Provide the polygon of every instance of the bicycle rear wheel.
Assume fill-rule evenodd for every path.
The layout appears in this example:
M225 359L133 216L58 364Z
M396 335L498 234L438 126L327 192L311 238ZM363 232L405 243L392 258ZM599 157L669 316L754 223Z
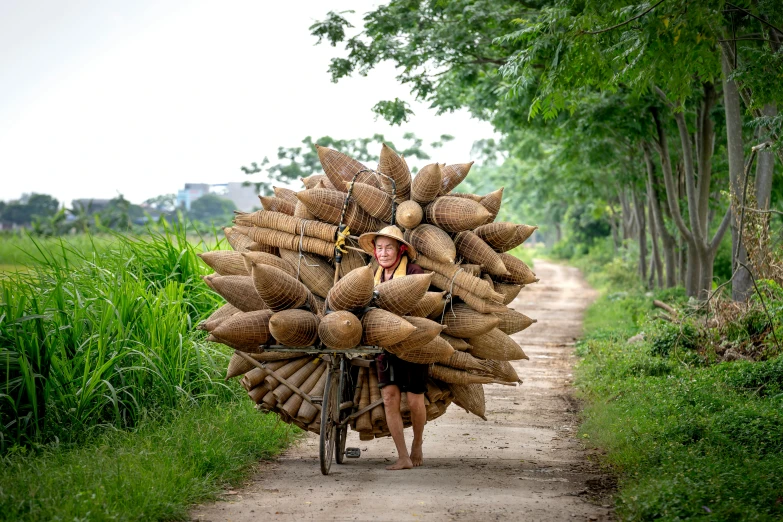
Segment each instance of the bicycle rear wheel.
M335 444L337 436L337 429L336 422L339 406L339 368L334 365L329 363L321 407L321 417L319 454L321 471L323 475L328 475L330 470L332 460L335 453Z

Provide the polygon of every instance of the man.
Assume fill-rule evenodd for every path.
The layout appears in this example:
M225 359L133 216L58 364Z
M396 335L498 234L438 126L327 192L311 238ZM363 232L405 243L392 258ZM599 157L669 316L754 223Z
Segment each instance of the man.
M423 464L423 432L426 421L426 413L424 397L428 375L428 365L409 363L384 350L376 359L379 385L383 398L387 424L398 453L398 460L385 469L392 470L410 469ZM359 245L376 259L379 265L375 275L375 285L407 275L425 273L421 267L411 262L416 256L416 250L403 239L403 233L395 226L389 226L376 233L365 233L359 239ZM410 453L406 446L400 409L401 395L404 391L410 410L414 436Z

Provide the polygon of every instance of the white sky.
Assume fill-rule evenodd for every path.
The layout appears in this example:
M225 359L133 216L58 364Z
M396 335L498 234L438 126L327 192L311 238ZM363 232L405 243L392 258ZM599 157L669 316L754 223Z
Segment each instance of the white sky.
M326 45L317 46L307 27L331 10L355 9L354 25L360 27L360 15L374 4L355 0L276 2L257 0L208 1L2 0L0 8L0 200L16 199L26 192L48 193L69 205L74 198L109 198L121 193L136 204L155 195L176 192L186 182L221 183L249 179L238 168L268 156L274 160L278 146L297 146L305 136L355 138L380 133L399 143L403 133L410 130L429 143L445 132L457 138L433 155L433 160L450 163L468 161L473 141L494 136L491 126L461 113L439 116L422 104L411 104L417 116L404 127L391 127L374 117L370 109L379 100L397 97L412 101L406 87L397 84L392 66L386 65L368 75L331 83L327 70L329 59L340 51Z

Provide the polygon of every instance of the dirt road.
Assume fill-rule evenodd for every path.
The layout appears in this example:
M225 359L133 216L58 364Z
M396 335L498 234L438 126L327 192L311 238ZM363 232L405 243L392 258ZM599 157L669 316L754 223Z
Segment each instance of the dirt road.
M361 443L355 433L349 433L348 446L361 447L361 459L348 459L343 466L333 464L331 474L325 478L319 471L317 437L310 436L275 462L262 464L250 483L226 500L194 509L190 517L198 521L305 520L420 520L433 521L468 520L605 520L612 517L607 505L595 500L607 482L576 438L577 412L572 393L573 342L580 335L584 310L596 296L575 269L537 260L534 268L541 281L522 290L512 307L539 321L515 337L531 360L513 363L525 384L515 388L497 385L487 386L487 423L452 404L445 415L425 427L424 466L412 470L389 472L383 468L397 458L390 438Z

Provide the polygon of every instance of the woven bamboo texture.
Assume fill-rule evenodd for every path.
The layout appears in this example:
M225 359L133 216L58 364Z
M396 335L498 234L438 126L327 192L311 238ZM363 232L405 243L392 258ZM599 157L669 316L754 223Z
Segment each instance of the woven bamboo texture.
M336 283L329 291L327 297L327 305L330 310L351 310L364 308L369 304L373 296L374 279L372 270L369 267L365 266L350 272Z
M292 276L296 276L296 270L289 262L277 256L264 252L246 252L241 254L247 271L247 275L251 275L253 266L255 264L261 264L275 267L280 269Z
M382 405L377 406L370 411L371 421L374 428L381 428L381 430L386 429L386 417L383 403ZM374 403L381 398L381 393L378 384L377 372L371 368L369 372L369 385L370 403Z
M441 164L433 163L422 168L413 179L411 185L411 199L423 206L428 204L436 198L440 192L442 177Z
M509 254L501 253L499 255L509 273L509 274L496 277L497 281L501 282L524 285L536 282L538 281L533 271L521 260Z
M405 315L413 309L426 294L431 282L432 274L413 274L405 277L397 278L381 283L374 288L377 295L375 299L375 304L379 307L398 315Z
M458 254L472 263L481 265L484 271L494 275L508 275L509 271L505 267L504 263L499 254L494 251L491 247L474 233L470 231L465 231L458 234L454 240Z
M444 333L441 333L440 336L446 340L455 350L460 351L466 351L471 347L466 340L461 338L453 337Z
M346 192L344 182L352 180L355 175L366 168L363 164L344 154L332 149L316 145L317 152L322 166L325 173L330 182L339 190ZM364 172L358 176L356 180L363 183L367 183L380 188L380 184L374 174L370 172Z
M319 337L324 345L335 350L343 350L352 348L356 346L360 343L362 336L362 327L361 322L355 315L348 311L343 310L326 315L321 321L318 328Z
M418 203L412 200L407 200L399 204L396 210L396 224L405 229L412 229L418 226L421 222L423 218L423 209Z
M404 201L409 199L411 182L411 174L406 162L402 157L397 154L394 150L383 144L377 171L390 177L395 181L397 198L398 201ZM385 178L381 178L381 183L383 188L386 192L391 193L391 185Z
M488 194L480 200L480 204L488 210L490 214L490 218L487 219L486 223L493 222L497 215L501 206L502 200L503 186L501 188Z
M279 341L283 345L296 347L300 346L304 347L314 345L318 338L318 326L320 322L319 318L313 313L305 310L292 309L278 312L272 315L269 320L269 326L272 336Z
M471 230L486 222L490 215L487 209L480 204L465 198L456 198L448 196L442 196L435 199L423 209L426 221L448 232L460 232L466 230Z
M502 301L504 305L510 304L517 296L521 290L525 285L520 285L508 283L503 283L495 282L494 287L495 291L503 295L503 299Z
M329 181L325 174L315 174L304 178L300 178L302 182L305 189L311 189L316 187L320 183L328 183L327 188L334 190L334 186Z
M316 358L311 358L308 363L301 367L289 377L286 378L291 384L297 387L301 386L315 371L322 363L320 359ZM294 393L294 391L286 385L281 383L273 392L277 403L277 407L281 409L285 403Z
M228 364L225 379L227 380L244 374L256 367L239 355L235 353L231 357Z
M334 281L334 268L326 258L309 254L303 253L301 258L298 252L284 249L280 249L280 257L293 267L294 275L298 274L299 278L310 290L315 295L325 298Z
M307 236L302 237L298 235L260 227L234 227L250 234L255 241L266 245L273 246L277 249L281 248L299 251L300 247L304 251L332 258L334 254L334 243Z
M300 358L290 360L274 372L279 376L287 380L290 377L297 371L312 360L312 356L307 356ZM268 389L273 390L280 385L280 381L270 373L270 374L265 377L264 382ZM275 406L277 401L273 399L273 395L270 392L270 397L265 397L265 401L272 401L268 404L271 406Z
M312 298L309 300L308 305L310 310L320 317L323 317L325 310L325 299L314 295L311 293Z
M393 345L384 347L390 352L395 353L425 345L440 334L444 327L436 322L429 319L409 316L403 316L405 320L414 326L417 329L402 341Z
M317 219L307 208L301 201L297 201L294 212L293 216L302 219L313 220Z
M259 310L261 311L247 312L235 315L223 322L213 331L213 335L232 344L246 349L249 348L256 352L259 345L268 344L272 338L269 327L269 320L272 314L271 310Z
M481 361L485 367L496 380L504 382L513 383L515 382L520 383L522 382L517 373L510 362L490 359Z
M468 163L448 165L442 168L442 179L440 195L444 195L448 194L465 179L469 172L473 162Z
M369 376L372 369L360 368L361 377L360 378L363 382L360 392L359 405L359 409L363 409L370 405L370 395ZM371 414L367 412L358 417L355 425L355 429L360 432L371 432L373 428Z
M234 251L222 250L216 250L197 254L203 261L220 275L249 275L246 268L243 260L242 253Z
M212 288L228 302L243 312L248 312L258 310L262 310L268 307L264 301L255 290L252 276L218 276L210 279Z
M233 250L238 252L261 251L270 251L272 249L264 248L250 238L245 234L234 229L234 227L227 227L223 228L226 239Z
M477 227L473 232L488 244L492 248L496 251L500 252L507 251L504 246L514 240L517 232L517 225L509 222L493 222Z
M354 183L352 194L353 198L359 206L370 215L385 222L390 222L392 218L392 200L391 195L382 190L367 184L361 183ZM346 183L347 187L351 183Z
M310 220L306 220L279 212L261 210L244 215L244 221L249 220L252 225L258 227L276 230L290 234L299 235L316 238L326 241L331 242L335 240L337 231L337 226L327 223Z
M362 344L373 346L386 346L395 344L401 342L415 331L416 327L398 315L383 309L373 308L364 314L361 321L363 331Z
M309 403L303 402L297 414L296 419L297 420L306 424L312 423L316 417L319 411L316 407ZM310 396L322 396L328 374L324 371L319 378L315 386L311 389Z
M486 333L472 337L468 340L471 346L469 352L476 357L483 359L492 359L505 361L529 359L522 349L509 335L504 333L495 327L494 329Z
M295 204L289 201L273 196L259 196L260 201L262 206L265 211L276 212L283 213L292 217L295 209Z
M480 278L481 270L482 269L481 265L475 264L470 264L464 263L460 265L463 270L474 277Z
M236 314L241 312L239 309L229 303L226 303L212 313L209 317L198 325L198 329L205 330L210 332L226 319Z
M476 277L465 271L460 271L461 266L448 263L442 263L425 256L419 256L417 262L423 269L430 270L442 275L450 280L453 278L455 284L461 287L468 292L472 293L483 299L488 299L500 302L503 296L495 291L493 285L489 282L480 278ZM448 288L443 289L448 291Z
M445 326L444 332L448 335L460 338L471 338L488 332L497 326L500 320L495 315L480 313L474 310L466 304L459 303L447 307L443 322Z
M326 369L326 363L321 363L316 366L315 369L299 388L303 393L310 394L310 393ZM288 417L295 419L303 402L303 396L294 393L285 403L281 409Z
M488 368L483 363L483 361L474 357L468 353L463 351L455 351L447 360L440 362L445 366L466 371L470 371L478 373L488 373Z
M493 382L493 377L484 375L475 374L445 366L438 364L431 364L429 370L429 375L433 378L451 384L485 384Z
M401 349L399 344L384 348L401 359L412 363L421 364L429 364L448 360L454 352L450 344L439 336L435 336L434 338L425 344L420 344Z
M479 195L477 194L467 193L453 192L446 194L451 197L457 197L464 198L472 200L479 203L484 196Z
M513 239L508 243L503 246L502 251L508 251L518 246L528 239L538 228L537 226L532 226L522 224L517 226L516 233Z
M356 269L361 268L367 265L367 256L354 250L349 250L348 252L343 254L342 257L340 269L340 277L345 277L347 274Z
M527 328L538 321L510 308L504 312L495 314L501 320L497 327L497 328L506 334L511 335Z
M451 384L449 388L454 397L454 403L467 411L476 415L486 421L485 410L485 397L483 385L478 384Z
M407 315L419 317L427 317L434 312L440 307L441 311L445 299L446 291L436 292L426 292L422 298L416 303L412 309L407 312Z
M498 303L485 299L479 297L460 286L452 283L450 279L436 272L432 272L432 285L445 291L450 291L454 295L461 299L472 308L478 312L485 314L496 312L501 312L505 310L504 306Z
M296 197L296 192L290 189L282 187L277 187L273 186L273 190L275 195L278 199L284 200L290 203L295 206L298 201Z
M355 201L351 201L346 209L345 219L345 223L350 229L352 233L359 235L364 233L378 231L389 224L372 216L360 207Z
M456 247L450 236L444 231L432 225L422 224L411 230L406 230L404 234L404 239L410 243L420 254L442 263L453 263L456 258Z
M306 207L308 211L322 221L335 225L339 224L341 210L345 199L345 193L336 190L322 189L315 188L297 192L297 197Z
M307 303L310 292L301 282L278 268L266 265L255 264L252 271L252 278L256 291L272 311L279 311L299 307Z

